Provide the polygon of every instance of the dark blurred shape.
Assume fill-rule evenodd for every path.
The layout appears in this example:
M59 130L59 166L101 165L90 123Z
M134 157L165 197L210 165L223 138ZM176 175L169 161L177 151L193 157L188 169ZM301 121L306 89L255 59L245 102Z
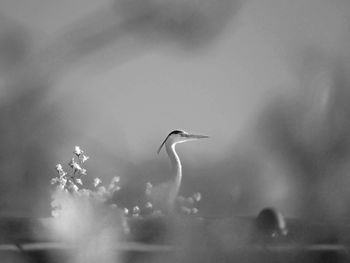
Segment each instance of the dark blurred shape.
M142 1L136 0L115 0L112 6L106 6L66 27L65 31L54 39L49 46L44 48L47 57L54 61L60 61L61 65L70 66L75 62L79 62L82 58L93 57L90 64L92 66L97 65L102 68L113 60L113 65L122 63L153 49L166 46L177 47L177 51L188 50L192 52L206 46L218 38L234 15L238 12L244 0L222 0L218 1L212 0L191 1L149 0Z
M267 239L272 239L277 238L281 236L285 236L289 233L288 232L286 221L283 215L277 210L273 208L264 208L258 215L256 219L256 230L258 234L265 243Z
M124 21L128 21L125 27L132 31L140 33L147 38L152 37L156 37L160 40L165 39L174 40L180 43L182 48L196 48L204 45L214 39L214 37L221 33L230 19L239 9L243 1L241 0L222 0L218 1L212 0L202 0L198 1L194 0L135 0L116 0L115 5L118 16L122 16Z

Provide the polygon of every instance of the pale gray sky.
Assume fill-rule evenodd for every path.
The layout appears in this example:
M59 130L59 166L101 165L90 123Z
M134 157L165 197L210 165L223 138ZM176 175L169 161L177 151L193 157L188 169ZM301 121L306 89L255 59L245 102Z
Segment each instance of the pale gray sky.
M349 5L344 1L281 1L274 0L252 1L246 3L215 42L199 50L177 50L171 45L158 45L120 64L117 58L102 57L108 66L104 69L100 58L97 65L102 64L102 70L92 75L86 68L94 67L94 58L78 65L59 79L51 93L52 97L48 103L65 103L62 109L74 123L80 123L87 141L93 138L109 147L121 139L132 155L144 154L156 149L162 139L171 129L180 128L212 135L212 139L202 144L184 146L191 150L200 152L210 149L209 156L215 156L226 151L227 144L241 138L245 134L267 100L279 93L287 91L298 85L297 71L295 69L299 61L297 57L300 51L306 46L317 46L327 52L337 54L338 50L348 52L345 42L349 37L347 30ZM24 24L38 34L48 39L67 29L71 23L92 12L108 5L109 1L66 0L62 1L46 0L1 0L0 7L3 13ZM115 134L123 134L123 138L116 138Z

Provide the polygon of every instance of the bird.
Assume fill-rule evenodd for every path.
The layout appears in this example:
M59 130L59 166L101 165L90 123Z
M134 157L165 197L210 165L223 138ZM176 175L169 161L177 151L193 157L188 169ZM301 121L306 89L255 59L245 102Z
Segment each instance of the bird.
M166 137L158 149L158 155L164 146L167 153L171 163L171 180L156 186L152 189L151 195L151 199L156 203L161 203L162 208L167 212L172 212L180 189L183 174L182 173L182 165L179 157L175 149L175 147L177 144L196 140L210 137L206 135L191 134L183 130L172 130Z

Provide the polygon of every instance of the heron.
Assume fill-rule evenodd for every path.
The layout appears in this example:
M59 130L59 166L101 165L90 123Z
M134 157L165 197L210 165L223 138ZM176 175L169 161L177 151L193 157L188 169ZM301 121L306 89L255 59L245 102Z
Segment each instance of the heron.
M182 167L180 159L175 149L175 147L177 144L200 139L205 138L209 138L209 136L205 135L191 134L183 130L174 130L170 132L160 146L157 152L159 154L164 145L164 147L169 157L171 163L172 171L171 169L172 175L170 181L157 186L152 192L153 199L158 199L157 201L162 201L163 205L166 205L166 210L171 211L173 210L176 199L178 195L181 184L182 178ZM164 191L166 198L164 201Z

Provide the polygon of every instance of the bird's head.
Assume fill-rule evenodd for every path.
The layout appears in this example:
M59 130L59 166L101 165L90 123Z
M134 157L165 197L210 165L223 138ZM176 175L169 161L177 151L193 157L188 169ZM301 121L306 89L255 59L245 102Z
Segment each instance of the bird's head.
M170 146L189 141L196 140L204 138L208 138L210 137L205 135L191 134L182 130L175 130L171 132L170 132L160 146L157 152L159 154L160 151L164 145L168 145Z

